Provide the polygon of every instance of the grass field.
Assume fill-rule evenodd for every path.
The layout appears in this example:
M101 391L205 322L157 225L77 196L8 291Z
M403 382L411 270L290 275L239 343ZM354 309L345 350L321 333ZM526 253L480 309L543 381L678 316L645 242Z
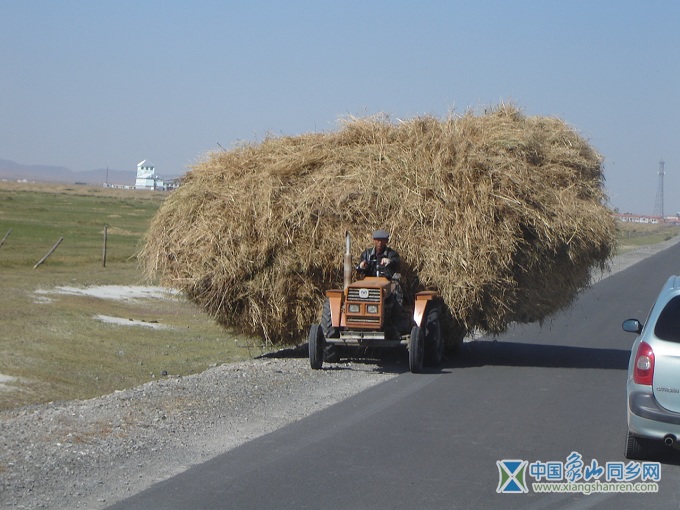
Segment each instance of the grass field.
M680 228L676 226L653 224L619 223L619 253L628 251L644 245L651 245L668 240L680 233Z
M88 288L113 285L152 285L144 280L135 255L151 218L166 195L162 193L74 186L14 184L3 182L0 186L0 240L10 232L0 250L0 389L0 409L55 400L88 398L137 385L157 377L198 373L211 365L244 359L263 352L258 340L239 337L219 326L194 305L180 298L125 300L56 292L59 287ZM61 237L65 239L41 266L33 267ZM108 226L106 266L103 265L104 225ZM119 323L97 320L98 316L120 319Z

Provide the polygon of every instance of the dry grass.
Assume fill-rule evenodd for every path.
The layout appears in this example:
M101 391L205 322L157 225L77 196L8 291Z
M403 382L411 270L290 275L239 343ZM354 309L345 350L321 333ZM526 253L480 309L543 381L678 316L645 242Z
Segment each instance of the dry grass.
M568 305L589 282L591 268L605 265L615 245L616 226L605 202L600 154L560 119L525 116L513 106L502 105L480 116L471 114L441 120L427 116L397 123L384 116L347 120L339 131L272 139L208 155L186 175L184 182L163 204L152 221L141 255L148 276L158 276L163 283L182 290L221 323L276 343L297 343L316 319L324 290L341 283L343 237L346 230L363 244L372 230L382 227L393 233L392 245L401 252L407 283L417 274L423 287L439 289L454 317L458 331L502 332L512 321L538 321Z
M143 233L147 231L150 220L167 194L132 190L108 190L103 188L49 184L22 184L1 182L0 187L0 241L11 228L11 233L0 249L0 274L2 278L0 297L0 375L13 377L6 385L0 384L0 410L51 401L89 398L142 384L166 372L172 376L201 372L211 365L245 359L261 353L257 339L244 338L216 325L201 309L184 299L143 299L132 301L51 292L57 287L93 287L113 285L141 285L143 280L136 256ZM61 235L65 240L44 264L33 270L34 265ZM102 233L104 223L109 225L107 267L102 266ZM100 315L129 320L130 324L111 324L95 319ZM135 326L132 321L161 324L165 329Z

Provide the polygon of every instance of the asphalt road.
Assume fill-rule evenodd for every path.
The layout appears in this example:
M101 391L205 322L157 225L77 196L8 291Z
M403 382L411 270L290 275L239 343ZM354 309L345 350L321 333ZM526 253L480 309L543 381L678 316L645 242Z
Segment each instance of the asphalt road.
M307 418L210 460L112 507L118 509L321 509L334 509L579 508L680 508L680 452L665 450L659 455L660 469L657 494L633 494L614 491L595 494L570 493L535 493L529 467L525 469L524 485L529 491L516 494L498 493L502 468L511 469L511 464L496 465L501 460L527 461L536 469L546 465L566 467L567 459L574 451L587 467L605 467L607 463L629 464L623 456L625 425L625 386L629 349L635 337L622 331L621 324L625 318L645 319L655 297L669 275L680 273L680 243L602 281L583 293L570 309L542 325L519 326L497 339L483 338L466 344L462 355L437 371L418 375L406 373ZM385 368L406 369L406 363Z

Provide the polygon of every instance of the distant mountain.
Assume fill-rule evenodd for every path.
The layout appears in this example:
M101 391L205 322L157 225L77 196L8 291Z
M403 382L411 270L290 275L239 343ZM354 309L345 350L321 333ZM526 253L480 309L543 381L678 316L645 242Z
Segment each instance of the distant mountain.
M44 165L23 165L10 160L0 159L0 179L15 180L25 179L30 181L72 183L83 183L95 185L100 185L106 182L113 184L127 185L134 186L136 178L136 171L125 171L109 169L100 169L78 172L74 172L65 167Z

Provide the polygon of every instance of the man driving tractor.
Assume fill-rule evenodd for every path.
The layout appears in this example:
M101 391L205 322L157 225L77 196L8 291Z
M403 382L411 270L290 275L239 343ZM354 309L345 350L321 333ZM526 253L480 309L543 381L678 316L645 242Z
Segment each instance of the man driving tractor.
M365 249L360 256L360 262L355 270L362 276L383 276L391 280L392 293L400 308L403 304L403 291L399 282L400 277L399 270L401 260L398 252L387 246L389 241L389 233L384 230L375 230L372 235L374 247Z
M368 248L361 253L360 262L355 270L364 276L378 276L378 272L390 279L399 271L400 259L398 252L387 246L389 239L389 234L384 230L375 230L372 235L374 246L373 248Z

